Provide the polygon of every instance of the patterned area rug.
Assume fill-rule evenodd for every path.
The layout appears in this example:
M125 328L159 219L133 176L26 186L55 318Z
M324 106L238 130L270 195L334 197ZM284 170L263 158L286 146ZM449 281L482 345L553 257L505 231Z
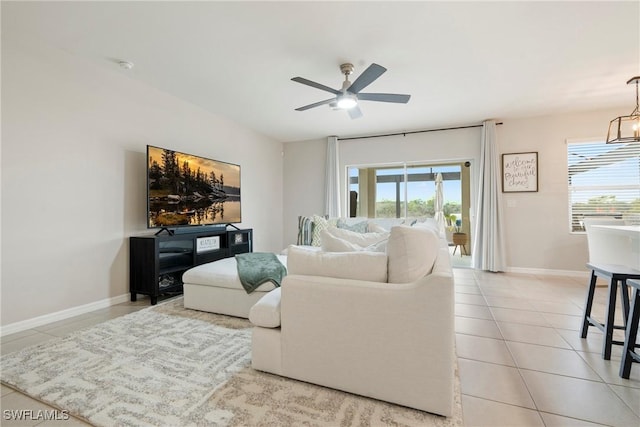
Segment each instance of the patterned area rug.
M250 324L248 320L184 309L181 297L167 302L2 357L0 364L3 383L50 405L64 410L97 426L206 426L308 425L313 426L462 426L462 414L459 381L456 377L454 416L446 418L415 410L257 371L250 368Z

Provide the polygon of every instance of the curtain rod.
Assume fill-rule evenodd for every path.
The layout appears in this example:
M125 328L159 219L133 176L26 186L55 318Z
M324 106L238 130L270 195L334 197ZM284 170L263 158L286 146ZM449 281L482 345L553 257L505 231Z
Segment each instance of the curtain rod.
M478 124L476 125L471 125L454 127L423 130L403 132L386 134L354 137L338 138L336 139L340 140L349 140L362 139L383 137L394 136L405 136L411 134L432 132L441 131L461 129L474 128L483 126L483 124ZM502 121L495 124L498 125L503 125Z

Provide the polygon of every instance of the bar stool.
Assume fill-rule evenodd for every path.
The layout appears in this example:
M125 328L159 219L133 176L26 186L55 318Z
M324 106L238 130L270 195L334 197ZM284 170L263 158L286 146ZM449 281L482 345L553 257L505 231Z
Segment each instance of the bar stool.
M640 363L640 355L635 352L635 348L640 346L636 344L637 340L637 336L640 317L640 281L630 280L626 283L632 288L631 306L627 323L621 364L619 374L622 378L629 379L631 370L631 366L633 362Z
M606 360L610 360L612 344L621 345L625 342L613 340L613 329L626 329L629 312L629 297L627 284L627 280L632 279L640 279L640 271L626 266L613 264L603 264L587 263L587 267L591 270L591 277L584 310L583 321L581 331L581 338L586 338L589 326L594 326L603 332L604 336L602 352L602 357ZM598 276L609 280L608 291L608 298L606 314L604 324L591 317L591 313L597 278ZM616 294L619 286L623 311L623 325L615 325Z

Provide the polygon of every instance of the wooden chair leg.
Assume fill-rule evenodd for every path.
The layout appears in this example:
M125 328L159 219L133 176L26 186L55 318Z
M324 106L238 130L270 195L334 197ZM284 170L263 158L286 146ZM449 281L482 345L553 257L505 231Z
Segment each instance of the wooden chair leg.
M621 303L623 310L623 324L626 329L630 306L628 288L626 280L621 280L620 285Z
M611 279L609 283L608 294L608 302L604 327L604 339L602 353L603 359L610 360L611 354L615 316L615 309L618 283L617 280Z
M581 338L586 338L590 324L589 318L591 315L591 313L597 278L594 271L592 271L588 290L584 310L583 319L581 331Z
M634 288L628 321L625 333L625 340L624 344L621 364L619 373L622 378L629 379L633 357L631 353L635 353L636 340L640 318L640 291Z

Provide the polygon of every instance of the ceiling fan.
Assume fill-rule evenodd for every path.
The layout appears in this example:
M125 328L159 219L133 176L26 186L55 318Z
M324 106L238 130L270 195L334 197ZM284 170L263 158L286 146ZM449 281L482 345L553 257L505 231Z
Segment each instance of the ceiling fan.
M329 104L333 108L342 109L346 109L352 119L361 117L362 113L358 105L358 101L372 101L396 103L406 103L410 100L410 95L400 94L376 93L361 93L360 91L369 85L383 74L387 69L377 64L373 63L353 82L349 82L349 75L353 74L354 66L350 63L345 63L340 66L341 71L345 76L345 80L340 91L301 77L295 77L290 80L329 92L337 96L298 108L295 111L304 111L316 107Z

